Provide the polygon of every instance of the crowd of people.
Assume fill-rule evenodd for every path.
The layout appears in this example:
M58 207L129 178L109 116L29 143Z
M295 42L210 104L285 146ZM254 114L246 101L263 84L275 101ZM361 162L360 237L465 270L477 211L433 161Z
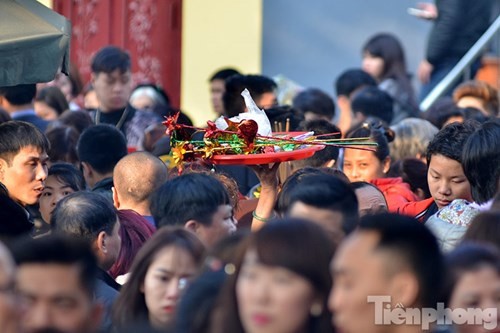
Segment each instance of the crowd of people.
M231 118L247 111L241 93L246 87L258 107L264 110L275 131L312 132L327 138L368 139L376 145L369 149L326 147L307 159L253 166L215 166L203 161L187 162L180 174L175 168L163 120L178 113L178 122L192 127L193 122L186 114L172 106L167 92L154 84L141 84L132 89L130 55L114 45L101 48L92 59L90 83L84 88L75 66L68 77L59 74L52 83L0 87L0 332L10 333L178 332L182 333L223 332L271 333L330 332L357 333L386 331L398 333L453 331L460 333L499 331L500 299L500 131L498 90L484 82L473 80L463 82L426 110L421 110L406 67L403 49L395 34L376 34L363 45L361 67L345 70L334 82L336 101L326 92L311 86L297 93L288 106L277 99L278 84L271 78L223 68L208 79L214 114L207 113L207 121L220 116ZM440 66L434 44L425 63Z

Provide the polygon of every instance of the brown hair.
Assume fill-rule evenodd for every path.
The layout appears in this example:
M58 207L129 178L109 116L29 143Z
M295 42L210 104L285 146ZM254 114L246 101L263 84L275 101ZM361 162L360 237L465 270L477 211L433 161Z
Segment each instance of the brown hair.
M453 93L453 98L456 103L462 98L468 96L477 98L481 100L485 110L490 116L497 116L499 111L499 100L498 91L493 87L486 82L473 80L471 81L467 81L463 83L456 88Z
M317 296L321 297L323 308L322 314L316 317L310 316L306 332L325 332L331 330L331 315L327 309L327 300L332 283L329 271L329 264L333 254L333 246L321 228L313 223L295 219L282 219L268 224L257 232L252 234L242 243L237 252L236 270L223 287L213 314L211 332L221 332L244 333L244 328L239 316L238 303L235 289L245 255L250 250L255 250L260 262L265 265L282 267L288 269L306 279L314 288Z

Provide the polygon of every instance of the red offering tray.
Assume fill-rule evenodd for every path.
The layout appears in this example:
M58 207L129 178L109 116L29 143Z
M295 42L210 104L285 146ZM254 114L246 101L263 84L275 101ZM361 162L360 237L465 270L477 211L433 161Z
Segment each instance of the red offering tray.
M317 151L324 149L325 145L311 145L301 149L290 151L275 152L271 153L251 154L243 155L245 154L231 155L215 155L210 160L213 164L224 165L253 165L283 162L303 159L311 157Z

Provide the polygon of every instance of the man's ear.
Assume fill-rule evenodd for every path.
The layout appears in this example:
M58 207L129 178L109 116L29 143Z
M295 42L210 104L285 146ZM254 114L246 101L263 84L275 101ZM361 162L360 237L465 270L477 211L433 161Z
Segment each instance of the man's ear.
M95 245L97 249L98 253L101 253L104 254L108 252L106 244L107 240L107 235L105 231L101 231L98 235L95 242Z
M328 161L323 165L323 167L332 168L334 167L336 160L334 159L332 159Z
M114 186L111 188L112 192L112 196L114 205L116 209L119 209L120 205L119 197L117 192Z
M95 84L96 79L97 75L96 74L92 72L90 77L90 81L93 87Z
M7 169L8 165L7 161L1 158L0 159L0 181L3 181L5 176L4 177L5 171Z
M184 228L196 234L199 232L201 226L200 223L195 220L189 220L184 224Z
M393 305L401 304L405 307L412 307L419 306L422 304L417 304L418 300L419 292L419 283L415 275L407 270L402 272L398 273L392 278L391 285L391 294Z

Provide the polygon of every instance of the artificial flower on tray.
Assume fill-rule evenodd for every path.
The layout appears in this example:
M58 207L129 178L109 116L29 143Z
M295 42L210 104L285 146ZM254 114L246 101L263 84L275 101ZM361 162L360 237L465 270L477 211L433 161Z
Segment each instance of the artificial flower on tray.
M270 123L264 111L256 106L246 88L242 93L248 111L230 119L222 116L214 122L208 120L206 128L200 128L177 123L178 113L166 119L163 123L166 127L166 133L170 136L171 152L172 159L177 167L182 168L182 162L191 162L197 159L203 159L215 164L264 164L301 159L310 157L317 151L328 145L340 147L372 150L376 143L370 142L368 138L344 139L321 139L336 133L317 135L312 132L294 132L272 133ZM203 139L193 140L192 130L203 133Z

